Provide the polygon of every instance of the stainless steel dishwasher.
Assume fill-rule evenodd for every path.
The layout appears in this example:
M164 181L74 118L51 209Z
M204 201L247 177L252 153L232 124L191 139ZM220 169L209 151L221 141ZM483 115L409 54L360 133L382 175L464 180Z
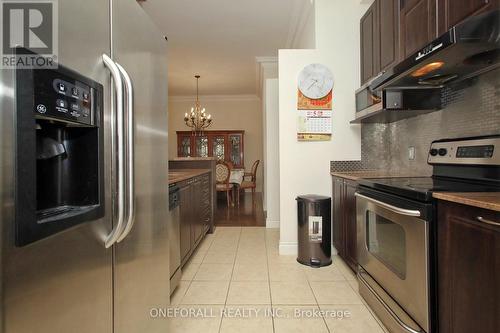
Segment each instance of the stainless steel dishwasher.
M181 270L180 241L180 209L179 205L180 195L180 188L175 184L171 184L169 187L169 213L168 228L170 244L170 293L171 295L178 285L181 277Z

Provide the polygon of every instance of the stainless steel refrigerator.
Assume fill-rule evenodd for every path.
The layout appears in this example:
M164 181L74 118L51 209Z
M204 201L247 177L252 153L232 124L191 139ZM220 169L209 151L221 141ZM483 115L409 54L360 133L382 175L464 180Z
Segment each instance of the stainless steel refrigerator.
M30 135L23 137L19 130L22 112L34 112L20 107L31 100L20 92L23 88L16 70L0 69L0 252L0 333L31 333L80 332L107 333L168 332L167 320L150 318L151 308L166 307L169 303L169 244L167 231L168 199L167 66L166 41L135 0L58 0L59 42L58 63L95 83L91 97L102 95L102 114L97 127L75 129L75 142L98 128L100 135L95 136L102 158L102 164L93 163L101 191L94 191L98 205L84 207L95 213L96 218L73 224L61 225L48 219L36 223L33 228L43 230L53 228L58 231L47 233L38 239L19 243L17 238L24 235L19 226L23 214L38 207L22 196L21 185L30 193L30 178L20 170L31 165L21 163L31 152L19 147L30 140ZM43 141L49 148L40 152L36 147L36 158L44 163L73 158L73 163L81 170L91 159L85 150L78 159L71 155L73 147L56 138ZM75 181L58 190L59 194L68 191L80 195L90 183L85 177L75 177ZM56 133L53 123L40 114L33 136L42 131ZM32 194L39 200L45 200L54 194L50 191L42 192ZM44 173L38 171L36 186L43 186ZM63 130L73 129L69 121ZM64 194L53 200L65 201ZM68 183L63 172L60 181Z

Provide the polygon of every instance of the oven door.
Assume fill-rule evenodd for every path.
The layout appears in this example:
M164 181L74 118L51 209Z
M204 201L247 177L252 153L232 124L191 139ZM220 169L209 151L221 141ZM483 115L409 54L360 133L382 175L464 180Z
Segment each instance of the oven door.
M364 275L360 274L360 282L372 281L379 285L370 288L372 293L380 287L387 292L420 327L429 333L429 302L428 223L426 219L426 205L373 191L361 191L356 194L357 216L358 260L360 266L360 273L366 272L373 279L361 279ZM390 308L387 302L379 300L386 309Z

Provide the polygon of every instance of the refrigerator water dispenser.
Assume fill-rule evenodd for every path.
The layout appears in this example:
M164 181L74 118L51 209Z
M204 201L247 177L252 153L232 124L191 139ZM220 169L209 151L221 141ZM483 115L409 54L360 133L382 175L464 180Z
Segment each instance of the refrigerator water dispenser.
M23 246L62 231L78 224L98 219L104 215L103 146L103 89L102 85L60 65L55 69L16 69L16 90L17 94L16 127L16 231L15 240L17 246Z

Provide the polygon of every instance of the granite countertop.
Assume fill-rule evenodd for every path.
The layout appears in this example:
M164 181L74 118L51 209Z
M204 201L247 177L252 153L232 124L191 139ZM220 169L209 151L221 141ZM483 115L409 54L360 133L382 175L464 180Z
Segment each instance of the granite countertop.
M171 158L170 161L213 161L218 159L215 157L174 157L176 158Z
M355 181L365 178L380 178L401 177L408 177L411 175L405 174L401 174L391 173L387 171L381 170L366 170L362 171L340 172L331 172L331 175L334 176Z
M438 199L467 205L486 209L495 211L500 212L500 192L460 192L462 193L454 192L434 192L433 197Z
M169 172L169 185L175 183L183 181L204 174L209 173L212 171L209 169L170 169Z

